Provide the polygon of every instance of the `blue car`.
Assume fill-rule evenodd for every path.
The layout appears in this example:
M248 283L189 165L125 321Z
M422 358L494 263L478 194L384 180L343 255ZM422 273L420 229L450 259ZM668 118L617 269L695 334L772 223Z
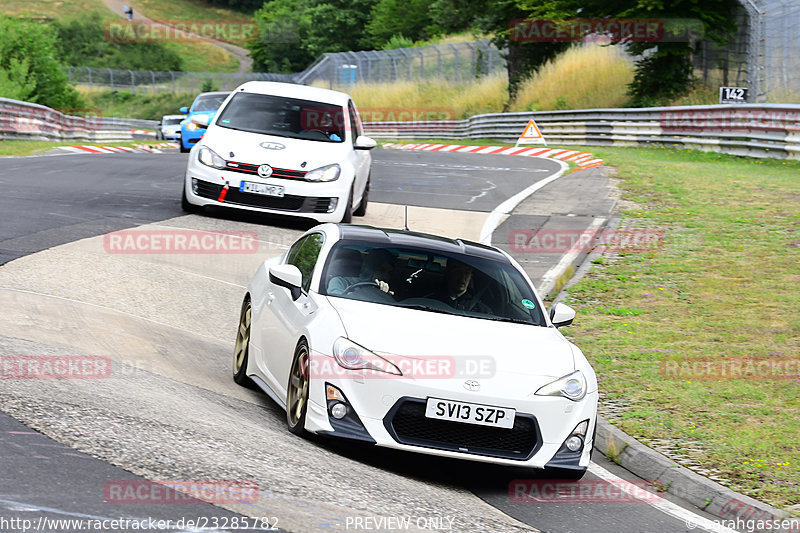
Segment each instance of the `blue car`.
M218 109L230 93L226 92L208 92L199 94L189 108L185 107L179 108L181 113L187 114L187 117L180 123L180 152L189 152L192 146L197 143L207 129L202 123L208 124L212 121Z

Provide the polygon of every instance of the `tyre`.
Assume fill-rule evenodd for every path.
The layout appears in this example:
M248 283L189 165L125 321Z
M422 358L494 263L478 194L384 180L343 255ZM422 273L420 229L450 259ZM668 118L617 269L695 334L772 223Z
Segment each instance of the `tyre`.
M353 211L352 207L353 197L353 191L352 186L351 188L345 208L345 210L340 223L349 223L352 221Z
M365 215L367 207L368 201L368 197L370 186L370 177L368 177L362 197L361 201L357 209L353 213L353 215L361 217Z
M287 390L286 408L287 420L287 425L290 432L296 435L302 436L306 435L305 424L309 392L309 350L306 340L301 340L297 346L291 368Z
M249 297L243 301L236 338L233 361L233 378L236 383L240 385L252 388L253 383L247 375L247 370L249 354L249 344L251 328L252 309Z
M184 183L182 190L181 206L184 211L188 213L198 213L202 211L202 206L198 206L190 203L186 195L186 184Z
M178 139L180 153L188 153L190 150L190 148L185 148L184 145L182 138L182 137Z

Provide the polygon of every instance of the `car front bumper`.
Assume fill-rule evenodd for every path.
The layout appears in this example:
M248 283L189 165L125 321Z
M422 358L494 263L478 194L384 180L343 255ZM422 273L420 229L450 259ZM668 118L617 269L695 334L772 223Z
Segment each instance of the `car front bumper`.
M352 181L343 176L333 182L309 182L301 180L274 178L264 178L254 175L247 175L204 166L192 160L187 168L185 179L186 198L191 204L199 206L219 206L279 215L296 216L315 219L319 222L338 222L342 220L349 196ZM244 181L283 186L284 197L270 196L240 191L240 186Z

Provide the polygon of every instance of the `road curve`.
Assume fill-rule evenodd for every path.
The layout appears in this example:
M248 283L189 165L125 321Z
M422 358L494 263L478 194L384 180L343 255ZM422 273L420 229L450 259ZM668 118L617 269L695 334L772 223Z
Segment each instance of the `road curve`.
M7 159L0 183L20 174L31 178L1 208L0 251L13 260L0 268L0 355L64 355L108 357L113 361L111 374L105 379L41 380L4 380L0 393L0 410L64 445L148 479L175 480L210 479L254 482L260 489L259 501L221 505L228 512L278 518L278 526L294 532L346 529L357 521L406 517L411 519L410 530L431 530L434 523L455 531L528 531L537 528L548 531L685 531L686 524L640 502L623 504L511 503L508 492L509 481L531 473L401 453L337 442L299 439L286 432L284 415L266 396L234 385L229 377L233 334L245 285L261 260L283 251L308 225L264 220L223 213L218 217L181 215L177 199L185 157L177 154L118 154ZM374 196L364 223L395 226L403 220L401 207L383 202L398 195L408 205L413 229L475 238L493 204L552 172L543 161L465 154L444 163L438 154L415 156L375 151ZM230 253L222 255L117 253L102 236L105 231L135 226L141 231L252 231L258 239L258 253ZM8 488L0 489L0 508L5 513L27 513L58 492L18 494ZM100 506L108 476L121 475L116 471L83 476L82 494ZM460 187L451 187L442 175L452 171ZM58 225L65 216L74 217L68 227ZM96 472L87 460L83 472ZM12 445L8 436L0 446Z

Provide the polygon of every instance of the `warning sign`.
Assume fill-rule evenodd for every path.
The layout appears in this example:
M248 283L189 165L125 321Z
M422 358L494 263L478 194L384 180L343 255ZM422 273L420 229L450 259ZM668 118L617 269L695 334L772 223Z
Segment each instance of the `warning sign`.
M516 146L523 144L546 144L545 139L536 125L534 120L530 120L518 140Z

